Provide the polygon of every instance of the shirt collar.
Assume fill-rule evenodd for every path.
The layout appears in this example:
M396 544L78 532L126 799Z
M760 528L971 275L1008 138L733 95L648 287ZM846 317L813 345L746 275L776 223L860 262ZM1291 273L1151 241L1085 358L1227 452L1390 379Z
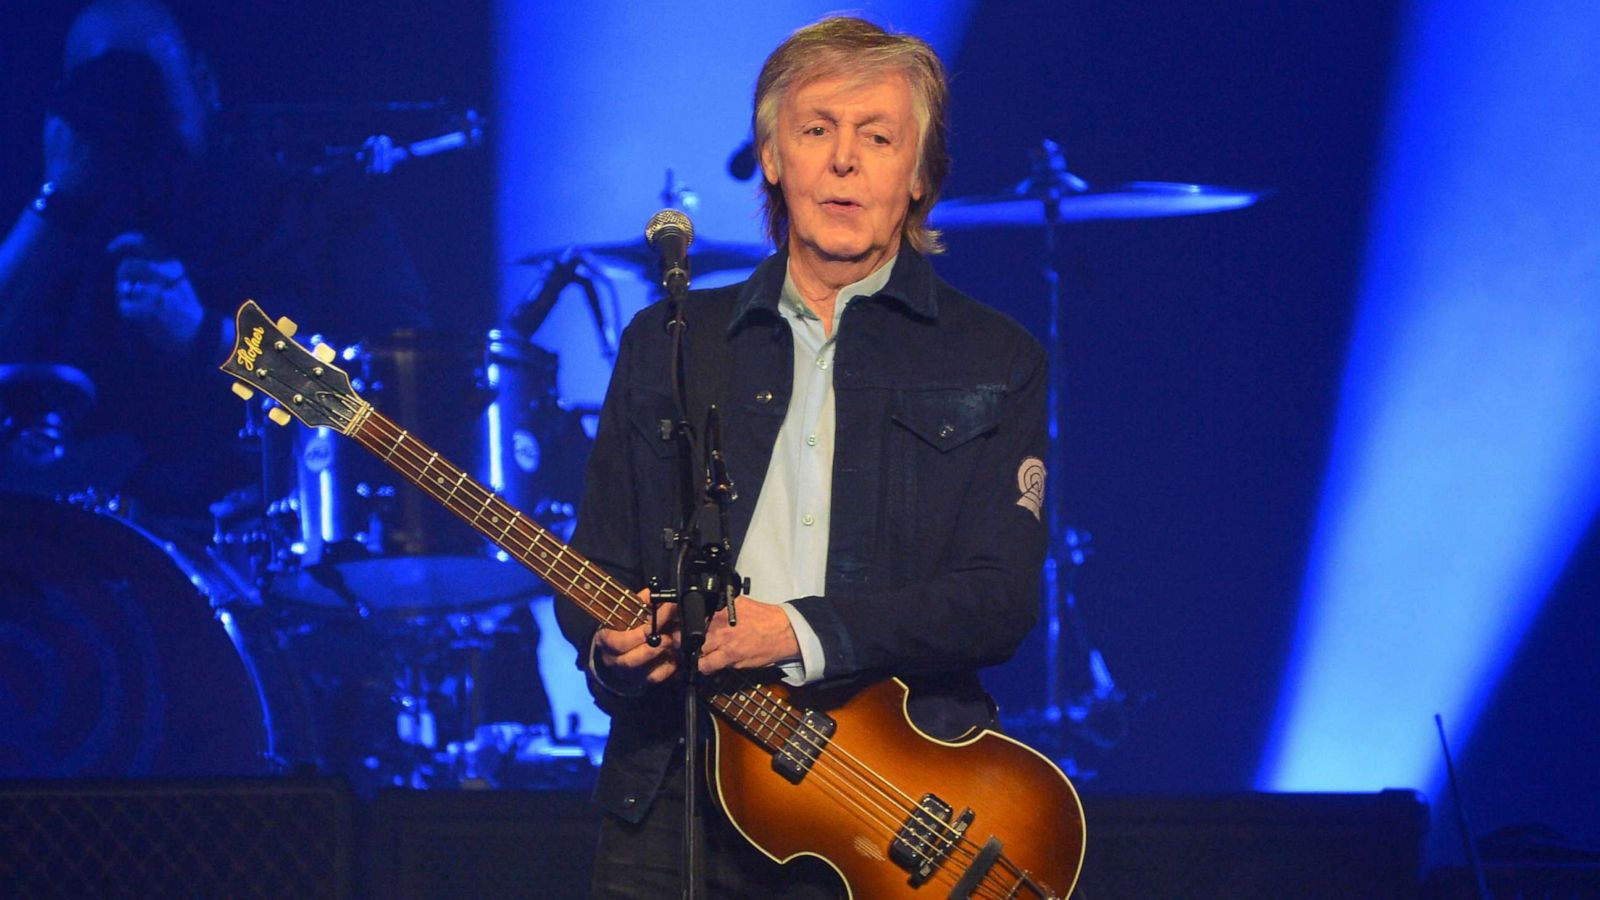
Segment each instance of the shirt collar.
M891 276L898 256L891 258L863 278L838 290L834 313L834 326L850 301L855 298L873 296L883 289ZM785 313L792 313L803 318L818 318L800 294L790 271L786 269L786 273L780 293L780 305Z
M922 318L935 319L938 313L936 298L937 281L930 263L903 241L897 256L882 287L870 296L894 299L908 312ZM788 272L788 250L784 249L770 256L758 266L740 290L729 327L730 333L738 328L748 316L759 310L778 315L780 299ZM873 275L851 287L870 285ZM852 297L862 292L856 290Z

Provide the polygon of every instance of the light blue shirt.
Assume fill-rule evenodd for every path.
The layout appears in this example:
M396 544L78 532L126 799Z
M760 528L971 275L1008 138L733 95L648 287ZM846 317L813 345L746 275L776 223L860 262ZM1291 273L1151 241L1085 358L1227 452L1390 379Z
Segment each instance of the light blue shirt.
M801 659L781 663L785 682L797 685L820 681L824 676L823 648L815 632L789 600L824 594L828 553L835 427L833 376L833 360L843 312L853 298L875 294L888 282L897 256L861 280L838 291L830 334L824 331L822 320L807 307L787 272L778 307L793 336L794 371L792 392L737 564L738 573L751 581L750 598L782 605L798 639Z

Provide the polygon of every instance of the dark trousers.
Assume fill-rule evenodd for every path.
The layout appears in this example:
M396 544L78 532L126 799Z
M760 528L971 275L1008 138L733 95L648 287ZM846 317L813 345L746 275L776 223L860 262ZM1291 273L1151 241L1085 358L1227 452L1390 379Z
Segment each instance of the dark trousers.
M597 900L670 900L681 897L682 824L684 812L683 773L681 761L671 771L660 795L656 798L644 819L636 826L606 813L601 821L591 897ZM697 780L705 822L706 897L718 900L833 900L846 896L842 881L830 866L808 856L780 866L748 842L708 797L703 778Z

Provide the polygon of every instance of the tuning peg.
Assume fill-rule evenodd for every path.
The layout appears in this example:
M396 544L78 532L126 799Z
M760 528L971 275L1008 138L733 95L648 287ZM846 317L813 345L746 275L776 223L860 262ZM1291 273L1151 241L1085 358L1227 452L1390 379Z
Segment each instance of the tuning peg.
M336 351L330 346L324 343L319 343L314 348L312 354L317 360L325 364L331 363L336 358Z
M268 418L276 424L280 426L287 426L292 421L292 417L286 410L281 407L274 407L268 413Z
M242 400L249 401L254 395L254 391L250 388L238 382L233 382L231 387L233 392Z
M298 325L286 316L279 318L276 323L277 328L282 332L285 337L292 338L298 332Z

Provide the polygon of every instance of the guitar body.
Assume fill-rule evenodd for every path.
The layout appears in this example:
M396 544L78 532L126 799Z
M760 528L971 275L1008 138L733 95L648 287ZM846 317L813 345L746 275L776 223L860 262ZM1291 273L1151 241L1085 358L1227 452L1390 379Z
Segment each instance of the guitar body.
M1082 808L1073 786L1052 762L1027 746L992 731L981 731L955 744L936 740L917 730L906 714L907 687L896 678L867 685L841 699L816 697L803 689L792 693L779 684L766 687L804 707L826 711L838 728L814 769L796 784L774 772L772 753L749 739L722 716L714 716L713 746L708 761L713 793L740 833L778 863L806 854L820 857L838 871L854 898L946 897L966 866L952 856L928 882L913 888L908 871L889 858L887 851L903 815L902 805L934 793L959 813L970 808L975 814L965 837L976 848L993 836L1002 840L1004 857L1050 890L1048 895L1066 898L1076 882L1084 855L1085 835ZM857 770L868 770L912 797L894 804L880 791L852 785ZM976 896L1008 896L1006 873L997 866Z

